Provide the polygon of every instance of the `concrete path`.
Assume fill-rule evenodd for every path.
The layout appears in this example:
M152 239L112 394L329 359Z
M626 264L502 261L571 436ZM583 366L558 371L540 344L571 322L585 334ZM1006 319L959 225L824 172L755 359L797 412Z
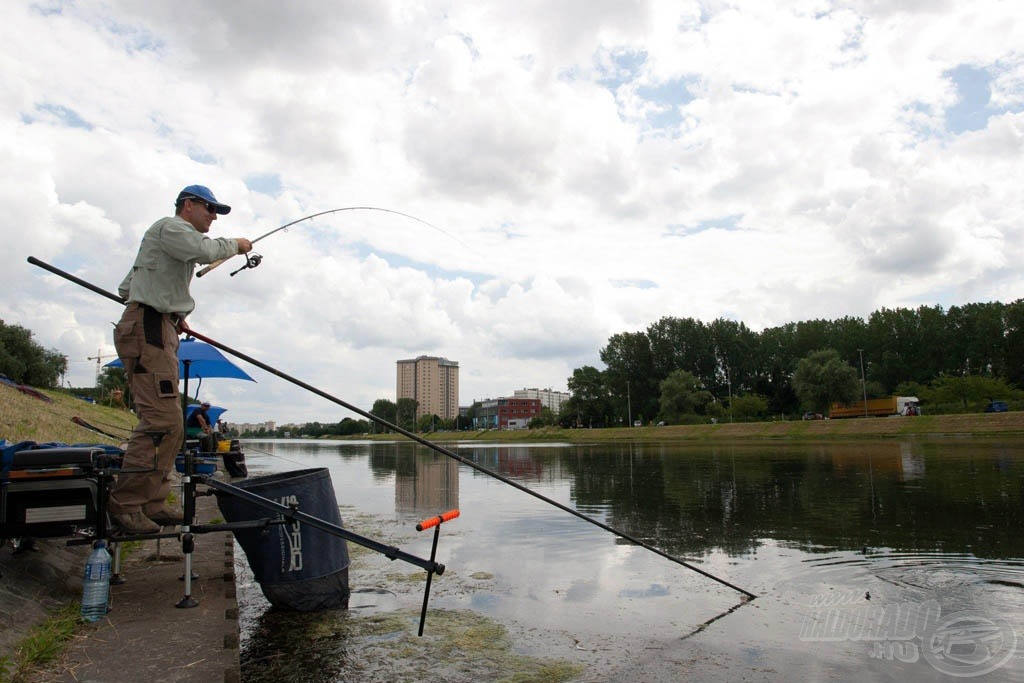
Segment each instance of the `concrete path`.
M195 535L193 563L192 597L200 603L195 608L176 608L184 595L184 563L180 540L160 539L157 558L157 541L149 539L133 550L123 562L121 572L128 582L111 588L112 610L105 619L85 627L57 664L33 679L34 683L146 683L190 681L209 683L235 683L239 682L238 619L233 568L233 538L227 531ZM197 498L197 520L205 524L221 516L212 496Z

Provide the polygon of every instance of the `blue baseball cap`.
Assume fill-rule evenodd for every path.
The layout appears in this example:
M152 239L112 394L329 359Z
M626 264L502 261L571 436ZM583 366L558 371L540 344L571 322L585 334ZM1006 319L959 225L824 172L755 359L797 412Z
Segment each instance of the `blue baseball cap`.
M197 198L208 202L214 209L217 214L224 215L230 213L231 207L225 204L219 203L210 189L201 185L190 185L181 190L176 201L176 205L188 198Z

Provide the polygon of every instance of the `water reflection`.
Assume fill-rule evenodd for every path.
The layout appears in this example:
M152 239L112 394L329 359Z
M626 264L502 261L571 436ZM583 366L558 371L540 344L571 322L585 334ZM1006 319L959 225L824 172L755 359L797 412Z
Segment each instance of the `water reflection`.
M963 439L830 444L747 443L702 445L645 443L523 446L448 444L466 458L673 555L700 562L702 567L762 596L744 618L716 621L725 659L739 641L777 671L813 673L823 659L833 672L863 674L862 668L915 680L936 672L925 664L868 659L866 644L800 643L802 616L822 596L839 594L871 605L938 599L944 613L972 608L1001 616L1024 633L1024 581L1021 576L1024 541L1019 533L1024 512L1024 444ZM439 581L433 607L468 608L497 618L570 633L577 643L628 642L643 650L651 638L675 642L736 603L737 595L444 456L410 443L252 443L276 457L249 461L271 472L318 465L331 468L341 505L395 520L400 527L457 506L464 514L441 542L442 559L457 576L488 575L470 591L445 594L445 581ZM808 671L783 667L773 653L810 662ZM1023 666L1015 659L999 672L1019 680ZM398 545L417 542L411 532Z
M476 463L539 491L569 487L565 503L614 527L679 555L699 555L719 550L735 556L750 553L769 538L813 552L823 549L858 550L883 547L901 550L964 552L987 558L1024 557L1024 536L1016 532L1024 519L1024 445L1011 443L925 441L800 445L770 444L687 445L667 444L629 444L547 447L449 445ZM459 507L460 467L457 462L416 445L405 443L302 442L253 442L276 455L338 456L344 461L366 461L375 483L394 487L394 512L413 517ZM479 478L487 475L462 467L461 477ZM268 465L272 471L287 469L287 461ZM346 498L351 498L351 488L339 489ZM291 461L309 466L309 459Z

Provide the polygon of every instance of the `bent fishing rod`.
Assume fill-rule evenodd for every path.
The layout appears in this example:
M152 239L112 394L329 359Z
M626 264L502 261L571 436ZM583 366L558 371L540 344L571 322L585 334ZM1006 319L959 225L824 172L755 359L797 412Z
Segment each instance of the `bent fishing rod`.
M424 220L406 213L390 209L368 206L354 206L333 209L315 213L292 221L267 232L250 241L253 245L262 240L299 223L326 215L346 211L377 211L401 216L423 224L443 234L465 246L459 239L435 225ZM233 276L242 270L249 268L254 268L260 264L263 256L251 253L246 259L246 265L229 274ZM233 257L228 258L213 262L196 272L196 277L202 277L228 260Z
M489 476L636 545L742 594L746 602L755 599L756 595L637 538L537 492L517 482L450 450L326 392L246 354L191 329L188 334L235 357L251 364L399 434L436 452ZM127 303L122 297L105 290L30 256L28 262L56 274L121 304Z

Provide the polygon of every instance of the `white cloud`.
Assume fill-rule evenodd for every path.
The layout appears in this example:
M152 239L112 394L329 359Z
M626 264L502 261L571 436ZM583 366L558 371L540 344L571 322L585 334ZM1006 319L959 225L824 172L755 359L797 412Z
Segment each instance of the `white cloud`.
M254 237L307 214L345 206L381 206L417 216L444 230L380 212L344 212L302 223L257 245L264 265L229 278L239 259L195 282L195 328L363 408L394 395L394 361L425 352L460 361L463 403L533 385L562 389L575 366L599 363L598 351L613 333L643 329L663 316L731 317L756 329L812 317L864 316L876 308L1016 299L1023 283L1010 255L1021 251L1022 23L1007 2L960 3L840 1L744 2L401 3L96 2L40 3L10 7L0 32L0 168L4 170L2 240L10 265L0 318L31 328L41 342L70 356L73 384L91 381L96 351L113 353L108 333L118 307L24 263L33 254L113 291L131 262L141 234L187 183L204 183L235 208L214 224L213 235ZM339 419L345 412L260 370L257 385L211 381L201 390L231 409L229 420ZM946 111L962 97L949 73L964 65L991 78L983 128L961 133L946 129Z

